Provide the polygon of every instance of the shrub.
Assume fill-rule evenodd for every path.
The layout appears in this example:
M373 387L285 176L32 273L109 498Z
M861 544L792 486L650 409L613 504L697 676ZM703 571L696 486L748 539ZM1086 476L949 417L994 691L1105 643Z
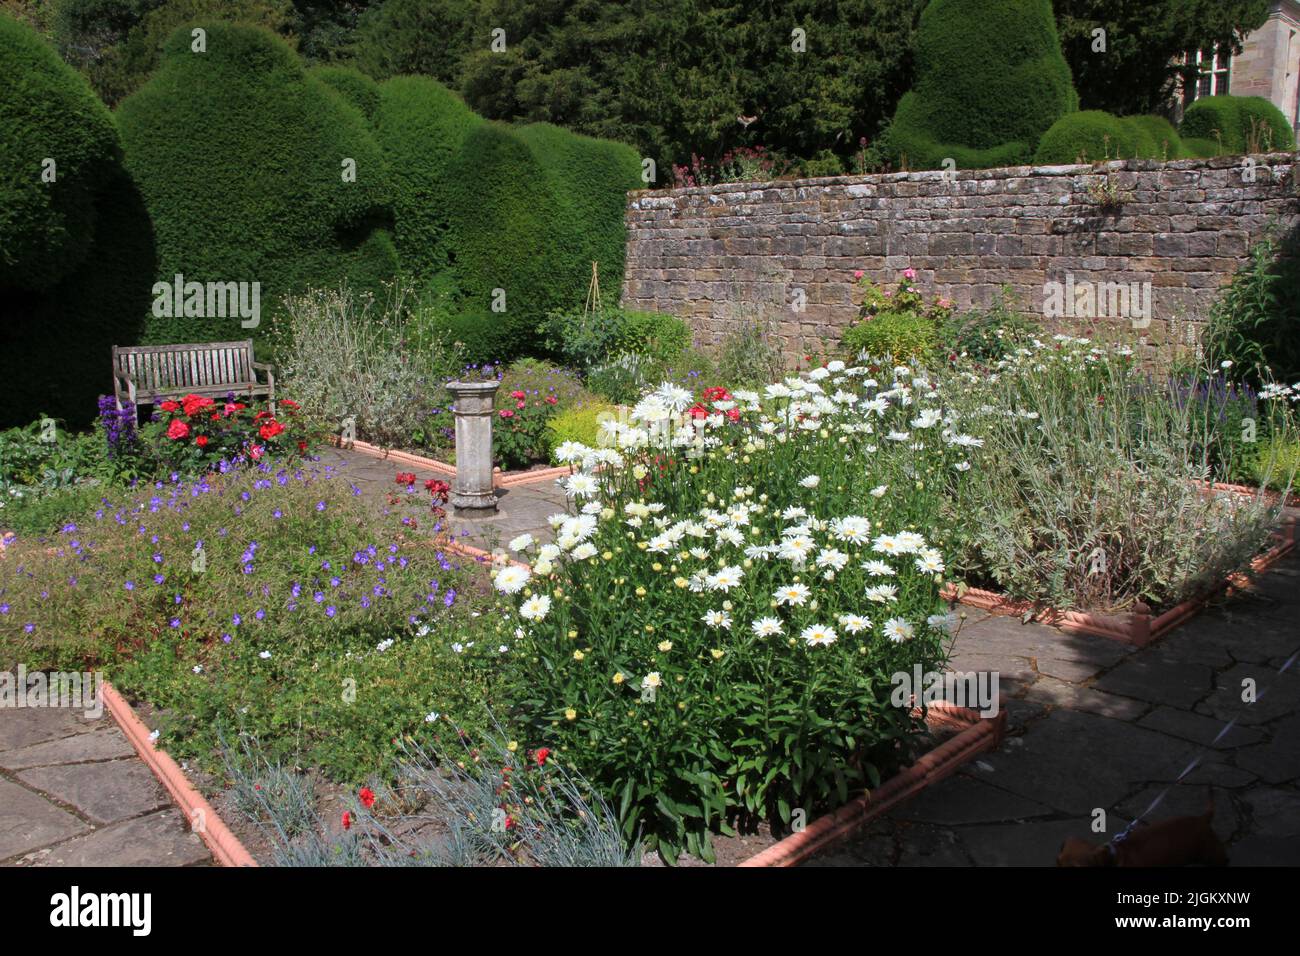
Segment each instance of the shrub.
M1034 163L1046 165L1099 161L1135 157L1138 152L1138 138L1135 130L1118 117L1101 111L1090 110L1063 115L1043 135L1034 154Z
M1266 238L1251 248L1249 262L1240 268L1212 305L1201 343L1207 357L1215 366L1228 361L1236 376L1244 376L1257 384L1271 379L1291 383L1300 373L1300 341L1297 337L1300 320L1296 310L1296 290L1300 288L1300 267L1289 251L1290 240L1282 245L1271 238Z
M575 442L590 447L598 447L602 442L601 424L604 419L616 413L616 406L603 402L595 401L585 405L557 413L548 423L548 438L552 454L554 450L567 442Z
M785 371L785 360L778 332L778 322L770 309L739 306L733 309L727 325L728 330L717 347L717 377L732 387L749 386L778 380Z
M1264 545L1278 512L1260 501L1242 502L1205 493L1195 482L1211 477L1224 423L1205 403L1179 396L1189 383L1161 381L1136 370L1128 348L1111 352L1059 335L1058 340L1001 363L994 375L979 369L963 375L970 392L958 409L963 426L989 450L953 505L959 515L970 515L954 535L958 568L972 584L996 586L1014 598L1057 607L1107 612L1131 610L1140 602L1157 612L1173 606L1246 564ZM1292 433L1284 403L1274 403L1266 414L1277 417L1277 427Z
M864 291L859 313L859 322L845 331L841 341L841 348L849 358L864 356L881 359L890 358L903 362L926 357L938 342L940 325L948 320L951 314L951 303L940 297L927 304L925 295L914 285L915 271L907 268L894 289L888 289L857 273L858 280Z
M843 161L832 151L824 148L811 158L803 161L800 165L800 175L805 178L833 177L842 175L844 171Z
M47 290L85 261L93 241L98 193L119 159L119 145L110 115L83 78L61 60L35 31L0 13L0 73L7 78L0 91L0 126L6 131L0 149L0 289Z
M511 365L501 376L501 386L496 394L495 405L497 416L493 430L494 456L503 469L526 467L549 459L551 445L549 425L557 413L585 407L593 401L593 397L580 383L575 373L543 361L524 358Z
M1291 150L1295 144L1293 132L1283 113L1268 100L1261 97L1212 96L1199 98L1186 110L1180 128L1181 134L1203 144L1209 141L1216 144L1215 154L1240 154Z
M1294 488L1297 476L1300 472L1300 439L1293 434L1272 437L1268 441L1259 443L1246 461L1250 477L1257 483L1278 491L1288 491Z
M395 223L394 234L403 269L425 282L454 261L455 237L449 234L453 227L447 206L458 185L450 180L450 168L470 131L482 122L457 95L426 76L405 76L392 78L379 85L380 99L374 118L375 135L387 163Z
M1013 350L1025 344L1033 335L1041 330L1039 324L1016 307L1014 290L1009 286L1004 286L996 293L989 307L962 313L953 312L940 324L939 343L952 359L968 359L977 363L988 364L1004 358Z
M0 659L43 669L111 668L115 687L158 707L162 747L175 756L211 767L218 741L244 731L257 738L273 758L299 758L331 779L350 781L391 770L395 741L416 736L447 746L458 746L455 727L480 730L501 638L474 639L491 605L474 598L473 578L428 541L407 536L395 516L384 517L342 474L264 465L186 482L161 482L133 493L106 488L101 504L61 530L49 550L33 544L0 561ZM425 720L435 710L447 719Z
M333 65L314 66L308 70L309 75L327 84L359 110L372 125L375 123L382 96L381 88L374 80L357 70L349 67Z
M261 28L207 23L207 53L191 54L189 29L181 28L167 42L159 69L150 82L120 105L117 114L128 166L142 190L154 222L162 278L182 272L189 280L260 281L262 301L278 312L278 298L311 287L334 286L346 278L354 287L374 290L396 270L396 255L385 223L392 217L386 206L382 158L361 113L326 84L304 71L293 50L273 34ZM150 318L144 338L151 342L180 342L239 337L211 318ZM344 181L343 160L356 160L356 182Z
M961 449L939 440L939 413L930 390L918 387L912 408L879 397L884 420L871 419L880 435L925 411L927 426L910 447L866 434L859 405L873 389L841 365L814 373L828 389L848 389L856 400L822 405L803 400L800 379L776 384L765 401L758 393L712 389L696 394L667 384L645 398L616 433L617 449L566 448L561 457L579 469L566 483L578 506L601 505L560 524L555 545L537 552L529 577L509 568L496 575L497 589L520 593L521 654L510 658L507 685L518 709L521 742L549 747L618 810L625 840L640 833L671 862L683 851L711 860L710 837L769 819L777 829L790 824L796 806L813 815L875 785L907 755L899 746L917 727L905 707L891 705L889 675L938 658L943 635L937 579L942 557L930 549L925 515L935 513L941 489L960 480ZM927 533L896 540L894 530L915 525Z
M1137 140L1137 157L1164 160L1174 160L1187 157L1187 151L1176 129L1165 117L1153 115L1123 117L1122 123L1136 134Z
M462 365L459 354L438 328L429 326L411 313L409 289L398 283L387 290L382 301L347 291L315 291L287 298L285 318L274 330L284 390L296 396L306 409L331 432L337 433L348 419L355 421L356 437L379 444L403 447L417 442L437 449L445 440L430 420L448 405L445 387Z
M189 394L180 399L161 402L149 427L142 431L143 454L166 470L188 476L215 469L235 460L258 460L266 456L290 465L299 456L307 454L312 432L299 413L299 405L292 399L278 399L276 413L237 401L232 393L221 400Z
M547 248L550 289L544 310L567 307L582 301L589 286L593 261L597 263L606 288L618 290L622 283L627 234L624 220L627 191L644 187L641 178L641 158L634 148L621 143L578 135L548 123L534 123L517 128L516 134L529 148L545 176L556 207L551 222Z
M683 321L669 314L631 311L618 308L610 308L592 312L562 311L548 313L544 327L547 346L571 366L585 372L613 358L628 354L643 356L658 362L671 362L691 345L691 330Z
M913 89L901 99L888 132L888 150L896 162L905 162L910 168L938 168L945 158L953 158L959 168L981 168L1025 162L1030 158L1040 137L1059 117L1076 109L1078 102L1061 49L1050 0L931 0L921 15L915 46L916 69Z

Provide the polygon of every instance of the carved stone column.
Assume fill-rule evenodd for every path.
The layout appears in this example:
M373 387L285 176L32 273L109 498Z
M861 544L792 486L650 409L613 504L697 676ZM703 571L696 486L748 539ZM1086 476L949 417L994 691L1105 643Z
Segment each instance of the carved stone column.
M447 386L454 398L456 473L450 500L456 514L468 517L485 516L497 510L497 499L493 489L492 444L493 407L495 394L499 388L499 381L453 382Z

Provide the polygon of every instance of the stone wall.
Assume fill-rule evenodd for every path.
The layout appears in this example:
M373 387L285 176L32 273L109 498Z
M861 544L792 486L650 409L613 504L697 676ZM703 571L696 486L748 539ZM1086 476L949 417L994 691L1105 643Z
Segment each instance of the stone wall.
M1300 225L1300 156L1288 153L1254 157L1252 169L1241 156L1171 162L1131 161L1090 166L1022 167L983 171L905 173L633 192L627 207L628 245L622 300L624 307L671 312L691 322L698 344L707 348L757 313L767 313L787 355L830 346L856 317L855 269L878 281L892 283L910 266L924 290L947 297L962 309L987 305L1002 285L1012 286L1022 311L1042 318L1048 283L1150 283L1153 307L1148 321L1122 314L1044 320L1050 330L1114 337L1165 352L1178 343L1193 342L1221 285L1248 259L1248 249L1272 228L1289 237Z

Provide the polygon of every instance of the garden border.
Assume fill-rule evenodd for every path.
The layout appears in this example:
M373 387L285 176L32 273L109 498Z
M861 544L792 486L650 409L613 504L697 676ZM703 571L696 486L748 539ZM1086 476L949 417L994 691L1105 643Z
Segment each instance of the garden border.
M202 824L195 831L209 848L219 865L229 867L259 867L257 862L206 800L191 783L171 756L155 746L148 728L135 713L132 707L110 683L101 683L101 693L109 711L137 753L169 793L193 830L196 811Z
M453 476L457 473L455 466L430 458L394 449L386 449L357 439L345 444L339 436L331 435L328 441L336 447L356 451L374 458L391 460L399 464L426 469ZM573 472L569 465L524 471L504 472L494 468L493 487L508 487L535 483L568 476Z
M811 822L803 831L791 834L774 845L739 863L738 867L793 867L848 837L872 820L952 773L977 754L997 749L1003 739L1007 717L1006 710L1000 710L996 717L985 718L970 708L958 707L946 701L938 701L929 705L925 712L926 723L933 727L963 727L956 736L920 757L916 762L892 777L873 791L868 791L846 805Z
M997 615L1032 616L1033 620L1069 633L1098 636L1138 646L1143 646L1166 634L1193 616L1212 598L1222 592L1244 587L1250 581L1246 571L1232 573L1195 596L1158 615L1143 611L1111 615L1042 607L1033 602L1013 599L1002 593L975 588L960 591L951 582L942 587L939 594L945 601L976 607ZM1273 534L1278 543L1250 561L1249 572L1263 572L1292 551L1296 545L1296 518L1288 518L1280 531Z

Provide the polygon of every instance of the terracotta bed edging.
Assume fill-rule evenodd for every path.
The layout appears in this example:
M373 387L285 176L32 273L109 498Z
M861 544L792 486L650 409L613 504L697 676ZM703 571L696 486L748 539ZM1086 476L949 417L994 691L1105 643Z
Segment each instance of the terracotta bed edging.
M105 681L100 687L107 708L140 757L164 786L191 826L199 835L220 865L230 867L258 867L256 861L210 805L188 780L181 769L169 755L155 746L148 729L117 690Z
M1265 501L1270 504L1281 503L1283 507L1300 507L1300 494L1289 493L1283 501L1281 492L1269 489L1222 482L1201 482L1196 483L1212 492L1219 491L1246 497L1260 496Z
M996 749L1000 743L1005 729L1006 712L1002 711L994 718L983 718L975 711L941 701L930 705L926 712L926 721L933 727L964 727L955 737L919 758L916 762L891 778L874 791L867 792L842 807L811 822L803 831L789 835L774 845L740 863L739 867L792 867L848 837L872 820L952 773L977 754Z
M328 441L336 447L350 449L369 456L413 467L426 469L453 476L456 472L455 466L427 457L394 449L387 449L359 440L344 443L338 435L330 435ZM493 478L494 487L507 487L552 480L570 475L572 470L568 465L527 471L504 472L494 469Z
M960 603L986 610L993 614L1022 616L1030 613L1035 621L1071 633L1090 634L1142 646L1167 633L1194 615L1211 599L1221 592L1244 587L1250 580L1245 572L1234 572L1195 596L1158 615L1140 611L1115 614L1107 614L1039 607L1032 602L1013 599L1001 593L975 588L959 591L953 584L944 584L939 596L946 601ZM1292 551L1296 544L1296 521L1289 518L1273 537L1278 543L1250 561L1249 571L1262 572Z

